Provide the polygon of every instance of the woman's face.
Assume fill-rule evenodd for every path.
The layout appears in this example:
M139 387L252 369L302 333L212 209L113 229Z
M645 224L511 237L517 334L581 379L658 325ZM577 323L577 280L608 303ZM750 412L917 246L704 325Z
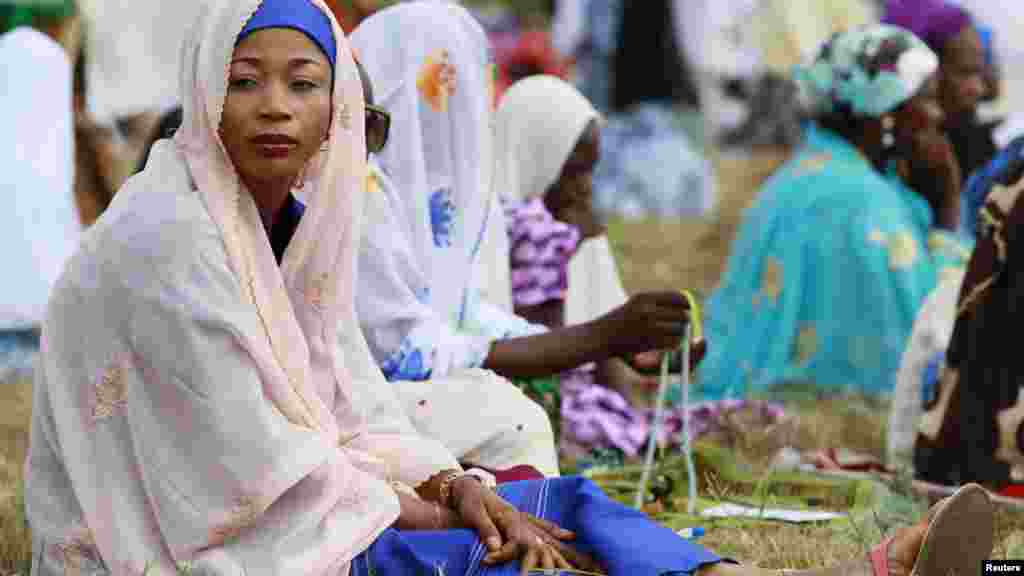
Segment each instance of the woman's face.
M332 110L332 70L326 56L305 34L291 29L276 28L257 31L247 37L235 48L229 70L228 86L221 123L221 136L230 159L243 180L252 185L277 185L294 183L305 165L319 150L328 135Z
M940 89L942 105L948 117L954 117L973 112L986 92L984 75L985 71L984 51L980 36L972 26L968 26L945 44L942 56Z
M592 180L594 169L600 156L600 129L596 121L591 121L576 144L571 154L563 166L558 179L546 192L543 203L557 220L579 226L583 235L587 237L600 232L594 229L595 224L592 206Z

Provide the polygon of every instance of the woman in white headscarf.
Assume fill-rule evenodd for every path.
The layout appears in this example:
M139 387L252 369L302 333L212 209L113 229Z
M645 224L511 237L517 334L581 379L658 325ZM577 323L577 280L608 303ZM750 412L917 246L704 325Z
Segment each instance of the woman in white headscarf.
M518 81L502 97L495 115L495 138L491 199L493 210L482 249L481 294L508 311L553 329L594 320L628 301L603 228L598 222L591 205L591 185L594 166L599 160L601 116L586 98L571 85L555 77L540 75ZM636 456L648 437L648 418L632 406L646 380L621 360L615 358L567 373L547 391L534 384L528 391L540 402L547 393L559 399L550 416L560 423L560 453L578 458L594 451L611 448L627 456Z
M549 378L587 363L644 351L677 347L681 339L688 311L686 301L679 293L642 294L595 321L550 332L544 326L528 322L480 299L474 280L488 220L499 208L490 197L492 69L485 32L463 7L447 3L411 1L379 12L365 21L353 34L353 43L374 85L376 101L393 117L390 143L377 157L383 171L376 184L391 205L388 221L375 225L360 260L357 311L369 345L389 380L396 381L400 396L421 432L440 439L462 458L491 468L529 464L546 474L558 474L551 425L543 411L506 380L478 368L488 369L506 378L523 379ZM404 41L392 42L397 33Z
M48 294L62 267L77 245L81 229L74 193L74 140L72 106L72 64L77 53L77 19L73 2L57 2L46 6L0 5L0 82L4 95L0 118L0 190L4 193L5 208L0 216L0 240L5 252L3 289L0 293L0 383L30 374L39 345L39 328L43 318Z

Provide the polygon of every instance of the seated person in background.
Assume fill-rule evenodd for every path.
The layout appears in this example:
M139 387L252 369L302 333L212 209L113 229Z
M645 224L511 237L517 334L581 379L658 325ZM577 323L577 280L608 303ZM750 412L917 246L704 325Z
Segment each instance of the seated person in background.
M490 182L492 136L489 82L493 80L487 59L487 38L478 23L461 7L444 3L414 2L400 4L372 15L353 34L353 44L373 81L379 105L391 115L394 125L388 146L376 157L383 171L377 183L390 205L386 221L372 226L360 258L356 309L371 349L420 431L443 442L461 458L489 467L505 468L527 463L547 475L559 473L551 424L544 410L506 379L548 378L588 363L643 352L679 347L688 316L688 304L680 293L641 294L597 320L551 331L482 301L475 287L482 241L492 212ZM400 32L408 40L397 44L391 39Z
M947 133L960 166L963 182L990 161L998 151L994 138L994 125L982 121L978 115L978 105L990 91L991 85L987 83L990 67L986 65L985 47L976 24L967 10L947 0L888 0L881 21L908 29L924 41L939 57L939 100L945 113L943 128ZM965 210L970 209L975 215L983 199L973 202L968 199L962 213L961 232L973 234L973 216Z
M505 213L492 212L480 258L493 263L483 275L482 297L532 322L556 331L570 324L568 318L569 296L592 300L602 295L570 291L573 283L584 283L584 287L619 294L610 298L605 309L581 321L590 321L628 301L602 227L598 222L591 203L592 175L600 153L600 116L593 106L571 85L553 76L534 76L515 83L501 99L495 115L495 139L491 206ZM546 407L560 431L559 446L563 456L583 457L595 449L614 449L629 457L635 457L648 440L653 414L639 404L645 399L639 394L657 387L656 379L640 376L624 360L613 358L564 373L560 379L526 382L526 393ZM583 249L591 250L577 269L572 276L570 261ZM663 440L677 437L678 428L668 425ZM581 306L594 309L595 303L587 302ZM670 415L670 424L682 423Z
M958 314L957 302L965 272L962 268L958 273L944 279L935 289L918 315L902 361L890 417L890 427L887 435L888 455L893 464L906 467L911 465L918 425L924 408L933 405L945 364L950 340ZM972 205L961 213L971 221L961 223L971 237L991 227L992 210L983 208L995 188L1008 185L1024 167L1024 137L1017 137L990 162L971 176L962 195L962 202ZM945 472L935 472L942 467L930 462L933 458L926 439L919 446L924 476L939 482L950 481ZM939 460L947 451L937 450Z
M1024 163L1018 142L999 168L991 169L984 179L987 199L978 219L978 244L972 256L955 304L949 311L955 318L948 349L937 357L937 376L926 379L922 396L922 413L915 428L914 468L918 479L945 485L978 482L1007 496L1024 498L1024 439L1021 435L1021 372L1020 353L1012 332L1020 319L1018 272L1022 270L1019 232L1024 224L1024 202L1020 199L1024 184Z
M818 119L807 126L805 144L765 185L746 212L724 276L708 303L706 333L712 347L698 373L698 391L707 398L744 397L786 384L808 384L820 390L876 395L891 393L900 358L919 307L946 269L962 265L968 253L954 234L959 216L961 171L942 127L943 113L938 100L938 58L922 41L901 28L879 25L838 34L825 44L812 65L799 71L798 80Z

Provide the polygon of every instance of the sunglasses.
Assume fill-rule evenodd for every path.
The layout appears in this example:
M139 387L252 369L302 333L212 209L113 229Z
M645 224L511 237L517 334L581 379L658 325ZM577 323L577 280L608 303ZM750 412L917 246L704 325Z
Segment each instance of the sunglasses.
M366 105L365 110L366 115L365 120L366 144L368 152L373 153L379 153L387 144L391 121L390 116L386 111L378 107L371 105Z

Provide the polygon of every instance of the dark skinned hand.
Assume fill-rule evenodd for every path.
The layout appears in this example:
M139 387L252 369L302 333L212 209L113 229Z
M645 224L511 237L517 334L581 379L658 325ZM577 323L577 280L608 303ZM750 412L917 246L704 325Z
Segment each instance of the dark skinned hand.
M653 350L636 354L632 358L631 365L639 372L643 374L651 374L660 372L661 362L666 350ZM708 343L704 338L691 343L690 352L690 372L693 373L706 355ZM667 352L671 354L669 364L669 372L677 374L682 372L682 356L677 346Z
M599 319L611 354L615 356L630 358L635 354L657 350L670 350L678 347L684 335L686 325L689 321L689 304L686 298L677 291L643 293L632 296L625 304Z
M952 145L944 133L933 130L925 130L914 134L907 146L904 156L908 184L926 199L940 218L954 207L959 207L959 198L962 173Z
M452 487L456 510L463 524L477 533L489 551L482 561L486 565L497 565L519 559L521 566L521 574L526 575L529 571L537 569L573 569L597 572L604 571L595 560L571 547L567 542L575 538L575 534L544 520L519 511L493 491L487 489L474 479L466 478L457 481Z

